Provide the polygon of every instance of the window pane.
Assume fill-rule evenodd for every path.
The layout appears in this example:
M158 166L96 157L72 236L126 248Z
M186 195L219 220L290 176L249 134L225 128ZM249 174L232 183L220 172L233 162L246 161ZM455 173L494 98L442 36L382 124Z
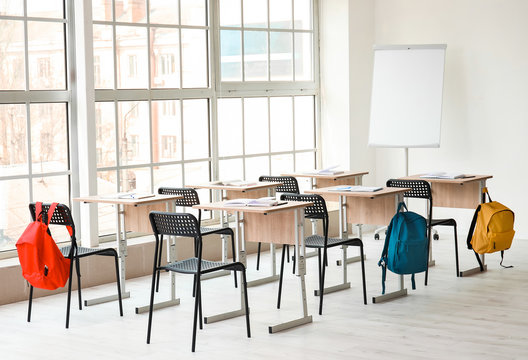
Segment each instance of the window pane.
M265 153L269 152L269 140L268 117L268 103L267 98L248 98L244 100L244 121L245 143L245 154Z
M315 161L315 156L313 152L308 152L304 153L299 153L295 155L295 172L312 171L316 168ZM300 192L303 193L307 190L312 188L311 178L297 178L299 186Z
M119 102L118 107L119 129L119 151L120 163L125 166L131 164L146 163L150 161L150 137L148 103L145 101L131 101L129 102Z
M26 106L23 104L8 104L6 105L0 105L0 132L2 139L0 143L0 174L3 176L26 174L28 170L27 161L27 129ZM0 197L0 206L3 201L7 198Z
M9 1L2 0L4 1L0 1L0 15L6 15L23 16L23 1L15 0L7 0Z
M314 96L298 96L294 98L295 124L295 150L313 149L315 146L315 141L314 130L315 126L314 107Z
M157 194L158 187L170 187L179 188L183 186L182 175L182 165L176 165L160 166L154 168L154 189Z
M261 156L259 157L245 158L245 165L246 175L245 180L252 181L257 181L261 175L270 175L269 164L269 156Z
M40 22L28 21L28 34L29 68L30 90L65 89L65 48L64 25L60 23Z
M181 160L182 156L181 138L181 121L180 100L169 100L165 101L152 101L152 137L154 142L153 147L153 162L157 162Z
M292 101L292 97L274 97L270 99L270 121L271 143L271 152L286 151L293 151L293 114L292 110L293 106Z
M209 171L210 162L199 162L197 163L193 163L185 164L185 184L197 184L207 182L210 180ZM197 191L201 203L206 203L211 202L210 191L206 189L198 189ZM211 218L211 211L202 211L202 220ZM185 211L193 214L198 217L198 210L190 208L186 208Z
M232 180L241 180L244 178L243 169L243 159L231 159L227 160L219 160L219 180L227 181Z
M270 28L292 29L292 4L291 0L269 0L270 12Z
M292 172L294 168L293 154L285 154L279 155L271 156L271 175L280 175L286 173Z
M267 44L267 32L261 31L246 31L244 34L244 56L245 76L245 80L250 81L268 81L268 67Z
M148 69L147 34L147 29L139 27L116 26L116 49L118 72L118 88L147 88L148 82L148 72L143 69Z
M209 122L208 101L205 99L200 99L196 100L183 100L183 119L184 159L190 159L205 158L209 157Z
M95 115L96 135L97 167L102 167L115 166L116 162L115 114L115 104L112 102L95 102Z
M63 0L27 0L27 13L28 17L36 17L57 18L64 19ZM23 1L17 0L21 2Z
M142 23L146 23L146 0L121 1L117 0L115 2L116 21L121 22Z
M238 98L218 99L218 140L219 156L228 156L239 155L243 153L242 110L242 101Z
M14 180L0 181L0 207L0 251L15 249L15 244L18 239L31 219L28 209L29 199L29 183L27 179Z
M205 26L207 17L205 0L180 0L181 4L181 21L182 25L186 25Z
M150 0L149 4L150 8L150 23L165 24L179 24L179 13L178 0Z
M25 90L25 85L24 49L24 23L21 21L5 20L0 20L0 79L0 90Z
M114 86L114 67L113 44L113 30L112 26L106 25L93 25L93 40L94 62L94 85L97 90L97 88L112 89Z
M297 29L312 30L312 0L294 0L294 28Z
M220 20L220 26L239 27L241 26L241 0L220 0L219 4Z
M267 0L243 0L243 9L244 27L250 27L267 28Z
M295 81L313 81L312 62L312 34L302 33L295 33Z
M110 204L98 204L98 217L99 235L115 234L116 230L116 211L114 206ZM117 181L117 175L116 171L105 171L101 172L97 172L97 193L102 195L107 194L114 194L118 192Z
M203 88L208 86L207 38L207 30L181 29L182 45L182 69L183 73L182 80L184 88Z
M151 59L152 88L180 88L180 68L179 45L179 29L151 28L151 44L152 52Z
M221 79L223 81L242 81L242 67L241 44L241 31L231 30L221 30L220 33Z
M92 12L93 20L98 21L112 21L112 0L92 0Z
M52 104L30 104L31 133L31 139L32 167L34 173L42 173L67 170L69 168L68 161L68 138L67 113L66 104L62 103L56 103Z
M270 62L271 60L270 69L270 80L292 81L293 79L292 45L292 34L284 32L270 32Z
M141 192L151 192L151 175L150 168L145 167L143 168L122 169L120 172L120 181L121 185L119 191L124 192L134 191Z

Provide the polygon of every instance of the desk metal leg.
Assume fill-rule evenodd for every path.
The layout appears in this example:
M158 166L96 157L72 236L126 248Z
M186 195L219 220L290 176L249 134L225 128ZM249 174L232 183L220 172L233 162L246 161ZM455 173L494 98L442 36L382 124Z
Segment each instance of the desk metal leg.
M204 323L209 324L220 321L236 317L245 315L246 313L244 297L244 290L242 274L240 274L240 280L239 285L241 298L241 302L240 309L219 314L210 316L204 317ZM238 261L242 263L246 266L246 262L245 245L240 240L241 236L240 235L240 217L239 212L235 212L235 250L239 255Z
M304 236L304 209L299 209L295 211L295 252L297 268L297 276L299 277L300 287L300 291L303 315L300 318L286 322L271 326L269 326L269 333L275 333L312 322L313 320L311 315L308 315L306 295L305 277L306 271L304 253L305 255Z
M126 266L127 244L124 215L124 206L119 204L115 204L116 212L116 237L120 278L122 300L130 297L130 292L126 292L126 286L125 282L126 276ZM86 300L84 301L85 306L89 306L108 302L118 300L118 295L117 294Z
M397 298L402 297L407 295L407 290L404 286L404 277L403 275L399 275L399 282L400 288L399 290L381 295L376 296L371 299L374 304L383 302ZM398 204L403 200L403 195L400 194L395 197L395 202L396 200L395 206L396 210L398 208Z

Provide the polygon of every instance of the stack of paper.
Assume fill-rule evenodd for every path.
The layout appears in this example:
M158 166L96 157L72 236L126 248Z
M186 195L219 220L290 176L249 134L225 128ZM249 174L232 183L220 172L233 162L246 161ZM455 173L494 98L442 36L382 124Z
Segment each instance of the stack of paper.
M328 190L333 191L335 191L340 192L338 191L357 192L373 192L377 191L382 190L382 187L372 187L356 185L357 186L351 186L345 185L343 186L337 186L331 189Z
M210 183L213 185L233 186L235 186L244 187L257 185L257 182L253 181L232 180L227 180L225 181L215 181Z
M455 172L432 172L419 176L422 178L445 179L453 179L464 178L467 176L463 174Z
M281 205L286 203L285 201L279 202L275 198L271 197L263 197L265 198L253 199L245 199L247 198L237 199L227 200L223 205L230 206L246 206L265 207Z
M149 193L140 193L130 192L127 192L123 193L109 194L101 195L101 198L112 199L141 199L153 197L155 196L155 194Z

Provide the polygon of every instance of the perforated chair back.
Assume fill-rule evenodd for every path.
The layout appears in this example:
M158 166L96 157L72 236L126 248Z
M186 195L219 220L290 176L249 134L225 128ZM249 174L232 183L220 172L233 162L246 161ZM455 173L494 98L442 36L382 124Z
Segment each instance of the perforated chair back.
M170 235L197 238L201 236L200 229L198 221L194 215L186 213L171 213L154 211L149 213L149 216L152 228L155 235Z
M413 189L408 191L403 194L404 197L413 198L420 198L425 199L432 200L432 196L430 184L424 180L409 180L395 179L391 179L387 181L386 186L389 187L409 188Z
M49 221L49 225L62 225L71 228L71 238L72 242L76 245L75 234L75 228L71 212L68 206L59 203L56 207L51 219ZM29 210L33 220L34 222L39 214L34 213L36 212L36 203L29 203ZM50 203L42 203L43 220L47 222L48 219L44 216L44 212L47 217L47 214L51 205Z
M315 194L291 194L282 194L280 198L281 200L290 201L295 201L312 202L313 205L305 207L305 217L313 219L322 219L326 221L328 218L328 214L326 204L324 199L322 196Z
M258 181L277 182L283 184L276 187L276 192L284 193L288 193L299 194L300 192L297 180L295 177L289 176L260 176Z
M163 187L158 188L158 194L167 195L180 195L184 198L174 200L176 206L189 207L200 204L199 198L196 190L189 188L179 188Z

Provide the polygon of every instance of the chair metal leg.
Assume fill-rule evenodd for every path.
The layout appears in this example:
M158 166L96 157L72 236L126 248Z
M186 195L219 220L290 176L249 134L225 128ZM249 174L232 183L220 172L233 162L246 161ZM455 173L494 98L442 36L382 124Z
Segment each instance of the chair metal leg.
M30 285L30 289L29 300L28 307L27 322L30 322L31 320L32 303L33 293L33 287L34 286Z
M287 261L289 264L290 260L290 246L288 245L286 249L287 249Z
M361 242L360 247L361 266L362 274L362 280L363 292L363 296L364 304L367 305L367 299L366 286L365 271L364 256L364 252L363 245Z
M260 259L261 247L261 242L258 243L257 257L257 261L256 270L259 270Z
M196 338L196 332L198 313L199 303L200 293L199 295L200 289L198 284L196 284L196 289L195 302L194 313L193 324L192 345L192 352L195 352ZM195 283L199 282L199 277L195 275Z
M201 283L199 280L197 285L198 287L198 292L199 310L199 329L202 330L203 328L203 319L202 308L201 289Z
M455 251L456 270L456 275L458 278L460 273L459 270L459 264L458 251L457 232L457 227L455 223L454 228L454 233Z
M230 236L231 236L232 252L233 262L236 262L236 256L235 239L234 234L232 230L231 229L229 237ZM235 288L238 288L237 275L236 271L233 272Z
M74 259L70 259L70 267L68 285L67 304L66 324L66 328L69 328L70 308L71 300L72 277L74 264L73 263Z
M156 278L157 276L156 283L156 287L155 291L158 292L159 292L159 287L160 273L161 259L162 257L163 241L160 241L160 248L157 261L157 269L158 267Z
M277 309L280 309L281 299L282 287L283 279L284 267L285 253L287 252L284 250L288 248L288 245L283 245L281 260L281 265L279 277L279 285L278 294L277 305Z
M121 288L119 272L118 258L117 251L114 256L115 263L116 277L117 289L119 306L119 310L120 316L123 316L123 314L122 299Z
M79 310L82 310L82 302L81 287L81 283L80 264L80 260L77 256L75 259L75 262L76 268L78 287L78 296L79 306Z
M244 291L244 295L245 309L246 317L247 337L250 338L251 336L250 324L249 315L248 296L247 293L247 286L246 273L245 268L242 272L242 280L243 284L242 284Z
M154 303L154 296L155 292L156 280L157 268L154 268L153 275L152 274L151 294L150 298L149 315L148 323L147 336L147 344L150 344L151 330L153 309Z
M319 314L320 315L322 315L323 300L324 290L324 283L326 266L324 265L322 266L321 267L321 274L322 272L320 279L320 289L319 287L320 295ZM325 247L324 250L323 260L327 258L327 250Z

